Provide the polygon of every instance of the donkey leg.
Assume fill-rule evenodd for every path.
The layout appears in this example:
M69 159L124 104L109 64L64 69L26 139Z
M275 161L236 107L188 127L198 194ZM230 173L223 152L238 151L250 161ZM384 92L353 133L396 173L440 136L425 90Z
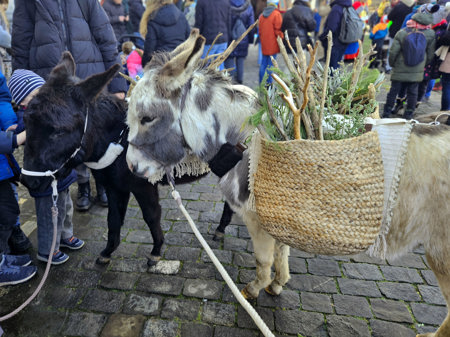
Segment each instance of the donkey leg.
M225 228L230 224L233 213L234 213L227 202L225 202L224 205L223 212L220 221L219 225L215 231L215 233L213 239L215 241L219 241L223 240L225 231Z
M246 224L253 243L256 262L256 278L245 287L241 292L247 299L257 298L260 290L268 286L271 282L271 267L274 261L275 239L262 229L259 223L259 221L255 213L249 213L248 216L244 216L244 220Z
M160 222L161 218L161 207L159 203L159 199L158 186L155 184L151 184L140 179L135 185L133 189L133 193L142 211L143 217L149 228L153 239L153 248L147 262L149 266L155 265L161 259L161 249L164 242L164 234L162 230Z
M450 261L442 262L445 264L444 268L439 268L437 262L431 255L427 253L427 260L437 279L442 293L446 301L447 305L447 315L443 322L436 332L432 333L419 334L417 337L450 337L450 312L449 314L450 306Z
M290 280L289 265L288 260L290 247L283 243L276 241L275 244L274 265L275 271L275 278L269 286L265 288L266 292L272 295L278 295L281 293L283 286Z
M120 231L123 224L127 208L129 197L130 196L129 192L125 192L125 193L113 190L108 187L106 187L107 196L109 201L108 204L108 214L107 218L108 226L108 238L106 247L100 254L96 261L97 264L106 264L110 262L111 254L116 250L120 243Z

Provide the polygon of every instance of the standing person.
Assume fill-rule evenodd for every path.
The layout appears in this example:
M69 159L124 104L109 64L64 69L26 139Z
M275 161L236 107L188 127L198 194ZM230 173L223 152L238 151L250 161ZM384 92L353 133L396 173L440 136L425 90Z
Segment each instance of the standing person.
M63 1L45 0L36 1L22 0L16 0L13 18L12 43L13 57L12 63L13 69L29 69L46 79L59 60L63 51L67 50L71 52L76 64L76 75L83 79L91 75L104 71L113 65L120 62L115 36L106 14L97 0L67 0ZM87 211L92 205L89 180L90 176L87 167L83 164L77 168L78 193L76 205L78 211ZM127 88L126 80L117 75L108 86L108 90L120 99L124 99ZM103 186L97 184L97 199L102 206L107 206L107 197Z
M230 40L231 21L231 9L229 0L217 0L213 1L209 0L198 0L195 9L195 28L199 28L200 34L204 36L206 40L203 53L202 58L206 57L208 51L216 37L219 33L223 33L216 41L214 45L210 50L209 55L219 54L225 51L228 45L228 41ZM224 70L224 66L222 63L219 67L220 70Z
M325 23L323 31L319 38L321 41L324 48L325 57L327 54L328 44L327 35L330 30L332 32L333 40L333 44L331 52L330 67L336 70L339 66L339 62L341 62L347 48L349 44L342 43L339 39L339 36L341 28L341 23L343 16L343 12L344 8L352 6L352 0L334 0L331 4L331 10L329 14Z
M120 38L127 33L126 26L129 19L129 14L125 11L125 7L121 0L106 0L103 4L103 8L105 11L110 21L110 23L114 31L115 36L117 41L120 41Z
M385 59L383 55L383 46L385 38L388 34L388 30L391 23L387 18L387 15L383 15L379 23L375 24L371 30L370 35L370 39L372 40L372 44L374 47L374 51L377 53L371 57L371 62L369 68L377 68L381 65L384 69L385 65Z
M134 34L139 34L139 27L142 16L145 10L145 8L143 5L142 0L128 0L129 14L129 22L131 29Z
M296 50L296 38L299 38L303 49L305 49L307 44L314 45L309 33L313 33L320 24L317 24L315 19L314 14L310 8L309 0L295 0L293 6L284 14L281 31L284 33L288 31L289 40L292 47ZM291 51L288 47L287 51Z
M250 31L233 51L225 62L225 68L235 68L232 72L233 77L236 82L240 84L243 84L244 61L248 54L248 47L251 42L253 44L254 32ZM254 22L254 10L249 0L230 0L232 15L231 23L233 27L241 26L241 30L247 30ZM231 39L235 40L241 36L242 32L232 28ZM233 36L234 31L239 36Z
M282 18L281 14L277 8L278 4L278 0L267 0L267 7L263 11L259 18L259 31L262 54L259 75L259 82L261 83L268 67L273 66L271 59L272 56L275 59L280 50L277 41L277 37L284 38L284 34L281 30L282 24ZM269 76L266 83L272 83L272 79L269 71Z
M388 15L388 20L392 22L392 23L389 29L388 44L388 52L386 61L387 61L385 69L386 73L390 73L392 67L389 62L389 55L391 46L394 38L396 34L401 28L404 20L407 15L412 12L414 5L414 0L391 0L391 8Z
M435 34L431 27L433 18L431 14L422 12L417 12L407 24L407 28L399 30L396 35L392 44L389 57L390 64L392 65L391 86L386 98L386 103L384 107L383 118L387 118L391 116L397 95L403 86L407 91L407 107L402 117L408 120L412 118L417 103L418 87L419 83L423 81L425 65L431 62L435 49ZM412 34L417 34L424 37L415 39ZM421 45L423 41L426 45Z
M143 68L151 59L154 53L158 51L171 51L188 38L190 34L190 27L183 13L175 5L172 0L147 0L147 6L141 20L140 27L141 36L145 38L144 47L144 51L142 59Z
M37 268L34 266L30 266L31 260L30 255L21 255L17 256L7 254L8 250L8 240L11 234L13 227L20 212L19 206L8 178L0 180L0 286L12 285L22 283L30 279L36 274ZM25 131L16 135L11 131L0 131L0 166L6 161L6 155L11 155L14 149L25 142L26 135Z
M38 250L37 259L47 263L48 256L52 253L52 264L56 265L64 263L69 259L68 255L60 251L58 247L65 247L74 250L82 248L85 243L73 235L73 225L72 221L73 209L73 204L69 192L69 187L76 179L76 173L72 170L71 174L65 178L58 181L57 187L58 191L58 205L57 240L54 252L50 252L53 234L52 211L53 200L51 187L44 191L29 189L29 193L35 200L38 240ZM25 111L29 103L38 92L40 88L45 82L40 76L31 71L22 69L18 69L13 72L9 82L9 86L13 99L19 107L19 111Z

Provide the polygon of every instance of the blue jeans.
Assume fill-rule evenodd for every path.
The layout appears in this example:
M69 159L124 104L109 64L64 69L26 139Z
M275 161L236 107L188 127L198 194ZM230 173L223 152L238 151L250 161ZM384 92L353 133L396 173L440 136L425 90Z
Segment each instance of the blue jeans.
M208 55L220 54L226 50L228 46L226 42L224 43L218 44L214 44ZM208 51L211 45L205 45L204 48L202 58L205 58ZM225 69L224 65L222 63L219 67L219 70L221 70Z
M441 111L446 111L450 110L450 73L442 73L441 80L442 88L441 107Z
M277 54L275 54L273 55L263 55L261 61L260 69L259 74L259 83L261 83L266 72L266 69L273 66L271 59L271 56L275 59L276 59ZM270 76L271 72L269 71L267 71L268 75L267 84L272 83L272 77Z
M53 230L52 213L51 208L53 203L51 194L50 196L35 198L36 213L37 219L38 249L38 255L50 255L50 251L53 237ZM58 250L61 239L67 239L73 237L73 225L72 221L73 211L73 205L68 188L66 190L59 192L57 204L58 210L58 215L57 230L55 250L56 252Z
M231 75L234 77L233 78L237 83L241 84L243 83L244 63L245 57L230 57L224 62L225 64L225 68L229 69L230 68L235 68L231 71Z
M339 68L339 64L343 59L346 50L348 46L349 45L345 45L337 44L332 46L332 48L330 60L330 67L334 69L335 69Z

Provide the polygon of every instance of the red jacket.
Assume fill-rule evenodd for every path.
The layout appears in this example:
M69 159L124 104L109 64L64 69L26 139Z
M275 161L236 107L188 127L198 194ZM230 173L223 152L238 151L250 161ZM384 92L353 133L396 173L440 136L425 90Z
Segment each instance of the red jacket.
M277 41L277 36L284 37L284 35L281 30L282 22L282 16L278 9L274 9L266 18L263 13L268 9L266 8L260 16L259 19L259 30L261 47L263 55L273 55L279 53L280 51Z

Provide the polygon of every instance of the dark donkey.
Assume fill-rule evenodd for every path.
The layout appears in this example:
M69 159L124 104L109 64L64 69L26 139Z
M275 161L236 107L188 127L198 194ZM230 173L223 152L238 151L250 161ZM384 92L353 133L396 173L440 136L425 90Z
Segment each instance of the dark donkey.
M154 245L147 265L154 265L159 261L164 237L160 224L161 212L157 184L153 184L132 174L128 169L125 158L127 148L126 105L111 95L102 93L104 87L117 73L121 66L117 65L102 73L94 75L84 80L75 77L75 64L70 52L65 52L60 62L52 71L47 81L30 103L24 116L27 132L27 138L24 155L24 169L31 171L39 171L56 170L63 166L55 175L57 179L67 176L74 167L83 162L97 162L106 151L110 143L123 139L122 144L124 150L111 165L105 168L93 171L96 180L105 186L109 202L108 209L108 238L106 247L97 259L97 263L104 264L109 262L112 254L120 244L120 229L123 224L130 193L134 195L142 211L143 217L151 232ZM27 187L42 190L48 188L52 178L48 177L34 177L23 175L22 180ZM233 212L226 206L220 223L228 224ZM186 175L177 179L177 183L192 182L200 177ZM81 144L81 148L74 158L68 159ZM86 132L83 128L87 118ZM124 135L120 136L124 129Z

